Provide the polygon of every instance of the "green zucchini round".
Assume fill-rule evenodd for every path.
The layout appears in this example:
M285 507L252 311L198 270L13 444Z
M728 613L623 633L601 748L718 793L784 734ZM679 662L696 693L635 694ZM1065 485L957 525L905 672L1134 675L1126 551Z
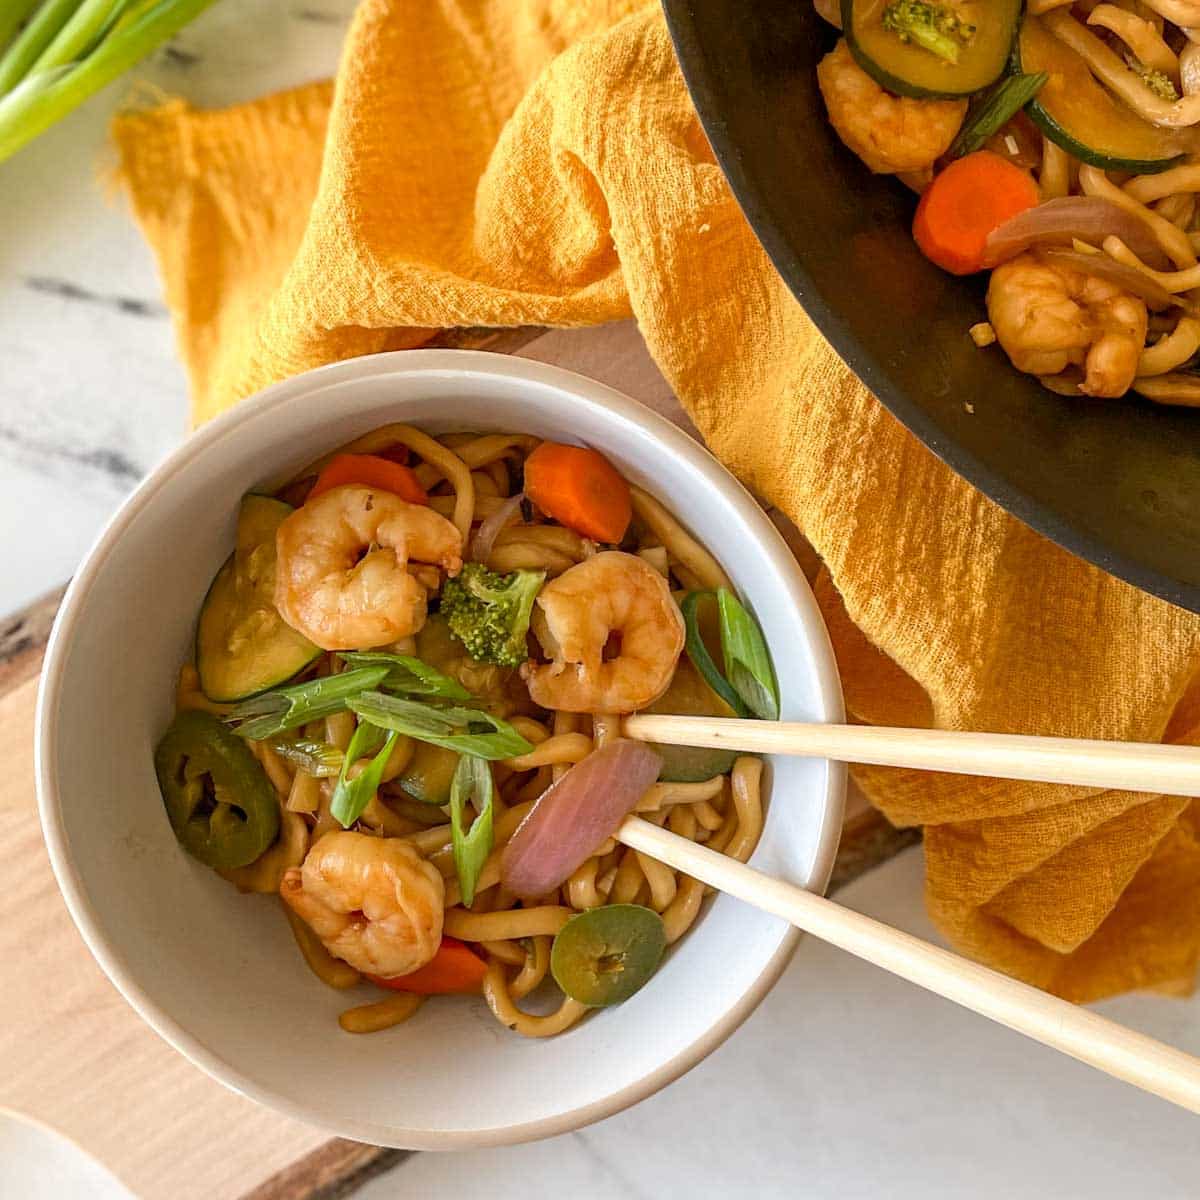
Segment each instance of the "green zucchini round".
M461 756L456 752L424 742L418 742L411 759L396 780L404 791L416 801L433 806L444 806L449 802L452 781Z
M1159 173L1177 164L1187 152L1186 132L1153 126L1112 95L1094 77L1084 58L1054 35L1034 15L1026 15L1012 57L1017 70L1027 73L1045 72L1050 77L1026 109L1046 137L1082 161L1098 168L1144 174Z
M213 701L232 703L285 683L318 656L321 650L284 622L275 607L275 535L280 524L292 511L291 507L268 496L246 495L239 511L236 551L218 571L202 604L196 635L196 660L202 691Z
M993 84L1006 70L1020 21L1022 0L965 0L955 6L961 16L977 26L972 40L961 48L958 63L951 63L911 41L905 41L882 24L887 0L840 0L843 32L855 60L883 88L898 95L920 99L956 99L970 96Z
M681 657L670 685L664 695L644 710L648 713L733 717L737 714L711 690L689 659ZM735 751L709 748L690 747L650 743L663 760L658 780L666 782L702 782L729 772L739 754Z

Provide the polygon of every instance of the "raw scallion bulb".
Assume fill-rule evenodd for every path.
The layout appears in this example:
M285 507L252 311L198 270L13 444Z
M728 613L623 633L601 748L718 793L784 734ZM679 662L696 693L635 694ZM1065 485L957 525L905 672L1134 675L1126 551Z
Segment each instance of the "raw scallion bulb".
M28 21L0 56L0 161L7 158L95 93L129 69L209 6L214 0L44 0L33 9L25 0L16 0L17 8L26 10ZM7 12L0 19L0 47L5 37L4 23L12 20Z
M79 6L79 0L42 0L15 40L0 59L0 95L8 93L25 79L36 61Z
M39 0L7 0L4 4L0 5L0 53L4 50L17 31L27 19L34 8L38 6Z

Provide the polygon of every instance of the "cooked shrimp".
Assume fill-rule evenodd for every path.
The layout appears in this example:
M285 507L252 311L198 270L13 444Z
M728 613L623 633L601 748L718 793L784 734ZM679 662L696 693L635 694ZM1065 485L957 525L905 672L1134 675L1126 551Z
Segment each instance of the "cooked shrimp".
M348 831L333 831L323 836L309 851L301 867L287 870L280 886L280 896L305 921L331 954L364 973L388 977L410 973L430 962L439 947L442 933L444 890L442 874L405 840L375 837Z
M818 81L833 125L841 139L875 173L918 172L932 165L949 147L961 125L967 106L967 100L922 100L893 96L881 88L855 61L844 38L817 66Z
M544 586L537 598L539 618L533 628L553 661L548 664L527 663L521 668L532 700L544 708L574 712L632 712L654 702L668 687L684 643L684 622L664 577L640 557L617 551L604 551L578 564ZM614 657L604 658L611 636L620 640Z
M1044 377L1055 376L1073 364L1085 370L1079 391L1095 397L1123 396L1134 380L1147 331L1148 316L1145 302L1101 278L1026 253L996 268L992 274L987 295L988 316L999 341L1018 370Z
M427 590L407 569L408 561L438 565L453 576L461 567L462 539L455 525L426 506L410 504L394 494L359 485L344 485L320 494L287 517L277 531L276 607L287 623L325 650L375 648L416 633L426 621Z

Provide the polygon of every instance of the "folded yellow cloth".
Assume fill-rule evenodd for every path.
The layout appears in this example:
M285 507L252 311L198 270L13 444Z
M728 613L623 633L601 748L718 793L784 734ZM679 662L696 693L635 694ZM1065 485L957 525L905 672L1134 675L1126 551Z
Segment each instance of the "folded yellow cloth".
M334 359L420 343L432 328L457 325L586 325L635 315L653 355L716 454L758 494L790 515L823 556L820 599L830 623L852 715L869 722L1147 740L1193 740L1200 732L1200 697L1187 691L1200 657L1200 620L1139 593L1047 543L953 475L889 416L828 349L767 261L734 203L691 108L657 4L639 0L364 0L353 23L336 86L311 86L224 112L198 113L178 102L116 122L121 176L161 266L201 421L269 382ZM855 772L873 801L896 823L924 825L929 910L961 950L1075 1000L1091 999L1131 987L1190 988L1200 946L1200 856L1195 805L1178 799L872 769Z

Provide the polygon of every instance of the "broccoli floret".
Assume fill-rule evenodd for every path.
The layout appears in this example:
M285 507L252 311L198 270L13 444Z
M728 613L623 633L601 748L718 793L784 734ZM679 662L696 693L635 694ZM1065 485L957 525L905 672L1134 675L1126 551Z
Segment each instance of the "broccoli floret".
M910 41L956 65L962 47L972 39L976 31L975 25L962 20L952 8L939 4L929 3L924 0L896 0L884 10L882 21L884 29L897 34L902 41Z
M1179 96L1171 79L1161 70L1149 67L1127 54L1125 59L1127 66L1139 76L1147 87L1156 95L1165 100L1172 102L1178 100Z
M453 635L462 642L471 657L478 661L513 667L520 665L528 658L526 639L533 603L546 577L543 571L519 570L507 575L491 571L479 563L472 562L465 565L457 578L449 579L443 587L440 609Z

